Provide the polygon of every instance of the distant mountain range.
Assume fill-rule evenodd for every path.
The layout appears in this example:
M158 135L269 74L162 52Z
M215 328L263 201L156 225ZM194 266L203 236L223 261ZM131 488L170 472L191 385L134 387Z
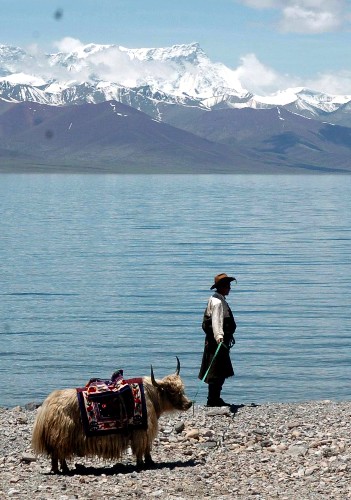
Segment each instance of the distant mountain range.
M19 48L0 45L0 171L57 170L128 172L230 173L351 172L351 96L333 96L302 88L287 89L274 95L259 97L243 89L234 72L220 63L212 63L197 43L157 49L128 49L112 45L89 44L73 52L35 56Z

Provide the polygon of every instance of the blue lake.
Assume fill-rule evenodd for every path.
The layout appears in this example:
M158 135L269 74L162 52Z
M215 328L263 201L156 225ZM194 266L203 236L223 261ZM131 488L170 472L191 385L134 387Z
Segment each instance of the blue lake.
M2 383L0 406L13 406L41 400L54 388L83 386L91 377L108 378L116 368L123 368L126 377L147 375L152 363L157 379L175 370L178 355L188 395L203 405L208 387L197 379L203 348L202 317L214 275L223 272L236 276L238 281L228 298L237 322L236 344L231 353L236 375L225 383L222 397L237 404L321 399L350 400L351 356L351 188L351 176L178 176L48 175L0 175L0 374Z

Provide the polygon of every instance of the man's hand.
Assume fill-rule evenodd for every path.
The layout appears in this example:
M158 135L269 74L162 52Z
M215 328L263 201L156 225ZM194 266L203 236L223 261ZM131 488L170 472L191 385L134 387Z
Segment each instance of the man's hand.
M218 337L217 340L217 344L219 344L223 342L223 337Z

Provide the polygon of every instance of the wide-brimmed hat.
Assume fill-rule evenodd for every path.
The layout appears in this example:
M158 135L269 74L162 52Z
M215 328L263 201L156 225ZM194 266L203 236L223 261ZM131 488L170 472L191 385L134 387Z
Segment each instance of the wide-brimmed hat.
M229 282L236 281L236 278L228 276L227 274L223 273L219 274L214 277L214 284L210 287L211 290L217 288L226 282Z

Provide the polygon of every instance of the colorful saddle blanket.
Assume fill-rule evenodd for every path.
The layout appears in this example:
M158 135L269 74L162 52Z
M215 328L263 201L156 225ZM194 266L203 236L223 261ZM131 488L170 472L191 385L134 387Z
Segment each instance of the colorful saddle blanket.
M143 383L141 378L127 379L123 379L123 370L119 370L112 375L111 380L91 379L85 387L76 389L84 429L86 436L94 436L125 432L132 429L147 429L147 413Z

